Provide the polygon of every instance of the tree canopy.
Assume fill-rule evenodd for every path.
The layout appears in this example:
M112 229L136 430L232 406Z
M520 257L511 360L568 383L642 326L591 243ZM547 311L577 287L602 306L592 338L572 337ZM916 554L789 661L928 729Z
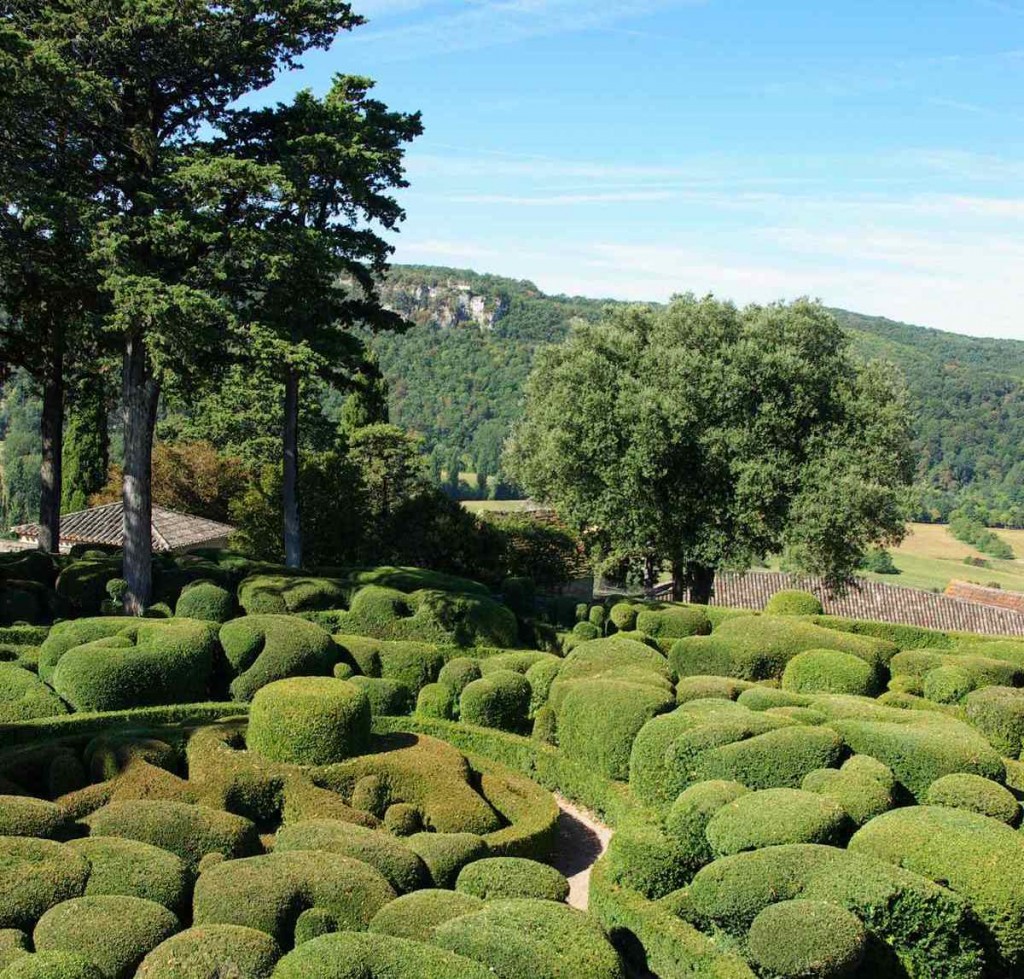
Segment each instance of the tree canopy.
M513 429L504 465L534 498L551 502L576 531L587 533L605 562L637 562L652 571L663 562L671 565L677 596L687 586L696 599L707 599L716 567L743 566L785 548L805 570L819 574L836 590L848 583L868 546L897 543L903 536L913 472L912 435L906 393L893 369L879 363L859 365L836 319L820 305L807 301L739 309L729 303L686 295L665 307L613 310L600 325L579 325L564 345L543 350L527 385L524 419Z

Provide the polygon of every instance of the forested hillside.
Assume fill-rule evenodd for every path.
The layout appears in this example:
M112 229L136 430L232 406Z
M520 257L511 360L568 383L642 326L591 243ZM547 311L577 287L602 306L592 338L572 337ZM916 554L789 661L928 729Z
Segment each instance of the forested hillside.
M446 268L397 266L384 287L387 304L407 315L416 325L402 336L381 336L374 341L390 388L393 420L421 433L446 469L457 456L464 467L496 474L501 443L519 408L520 393L538 347L564 339L573 318L596 319L606 303L600 300L545 295L530 282ZM922 519L942 519L968 496L980 499L989 511L992 524L1024 525L1024 342L971 338L836 309L861 356L890 359L904 371L917 409Z

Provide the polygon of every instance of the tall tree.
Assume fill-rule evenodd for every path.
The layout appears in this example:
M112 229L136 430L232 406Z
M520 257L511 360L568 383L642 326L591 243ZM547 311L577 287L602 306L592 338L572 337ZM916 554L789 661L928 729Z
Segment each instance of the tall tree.
M225 356L231 319L218 294L228 270L218 258L233 246L232 229L248 218L248 207L260 185L270 186L269 176L233 160L216 133L229 105L251 91L268 85L281 70L293 68L304 50L329 45L338 32L361 22L341 0L152 0L67 0L59 4L42 4L35 0L10 0L6 22L31 49L34 63L58 64L61 72L93 96L76 102L70 130L90 142L88 179L104 213L94 240L95 261L110 309L106 327L120 342L123 355L124 467L124 574L128 584L124 607L137 614L151 595L151 450L157 405L162 387L173 377L189 382L209 373Z
M806 570L822 575L834 590L847 586L868 545L897 543L904 533L913 467L909 413L903 385L887 365L856 363L835 318L819 305L805 301L739 310L730 304L686 295L662 310L634 308L612 313L602 325L580 327L565 345L544 352L528 384L525 418L515 430L506 454L506 466L534 497L553 502L575 531L591 536L604 558L646 566L648 580L661 563L670 565L676 599L688 588L694 601L708 602L716 569L725 565L742 566L786 548Z
M238 156L275 169L280 175L273 201L255 238L248 278L242 276L239 315L252 322L253 347L267 366L275 367L284 386L283 471L285 559L292 568L303 563L299 489L299 415L300 381L313 375L333 385L366 386L368 366L361 342L350 330L357 323L372 330L404 328L403 318L381 306L376 280L385 273L392 248L373 228L393 229L405 215L390 191L407 185L403 177L404 145L421 133L420 115L395 112L368 96L373 83L362 77L337 76L324 99L304 90L289 104L262 110L235 111L225 125L225 145Z

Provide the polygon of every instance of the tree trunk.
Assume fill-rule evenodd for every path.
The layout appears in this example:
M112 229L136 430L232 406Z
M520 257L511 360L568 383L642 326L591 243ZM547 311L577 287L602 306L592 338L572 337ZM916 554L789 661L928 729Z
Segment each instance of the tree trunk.
M302 565L302 540L298 483L298 413L299 381L297 373L292 367L286 372L285 387L283 444L283 495L285 562L288 567L299 569Z
M39 550L48 553L57 553L59 549L62 482L62 444L64 403L63 350L54 350L54 355L44 382L41 424L42 456L40 472L41 482L40 510L38 544Z
M687 564L686 569L686 575L690 588L690 603L708 605L713 594L713 588L716 569L698 564Z
M151 375L143 337L136 336L128 339L125 350L123 374L124 459L123 474L123 573L128 585L124 600L124 609L128 614L140 615L152 599L152 445L159 394L159 382Z
M672 601L677 602L681 602L685 600L685 594L688 583L686 577L685 568L681 562L674 560L671 563L672 589Z
M644 594L651 595L657 583L656 565L656 561L653 554L648 553L644 558L643 582Z

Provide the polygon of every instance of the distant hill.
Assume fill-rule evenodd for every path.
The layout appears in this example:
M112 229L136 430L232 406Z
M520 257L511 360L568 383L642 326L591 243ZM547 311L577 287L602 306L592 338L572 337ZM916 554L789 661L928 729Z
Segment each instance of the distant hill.
M501 442L519 411L522 388L538 348L565 339L573 319L597 320L608 301L545 294L530 282L450 268L396 265L383 288L386 304L406 314L416 325L402 336L380 336L373 341L391 388L393 420L423 434L428 449L437 451L446 465L457 453L466 467L497 473ZM923 519L942 518L968 494L989 505L992 523L1024 527L1024 341L972 338L836 309L835 315L849 332L856 351L863 357L888 359L903 369L916 406Z

